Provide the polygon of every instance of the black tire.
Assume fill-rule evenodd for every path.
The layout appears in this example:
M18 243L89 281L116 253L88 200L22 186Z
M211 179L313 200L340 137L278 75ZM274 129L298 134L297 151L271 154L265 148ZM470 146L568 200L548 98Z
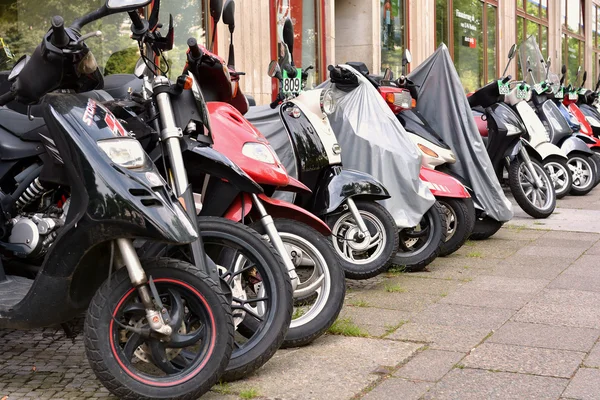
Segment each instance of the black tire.
M498 221L489 217L485 217L481 218L476 218L474 227L472 232L469 238L471 240L483 240L487 239L492 236L499 231L503 224L503 222Z
M573 182L570 194L578 196L586 195L588 193L595 187L598 177L597 168L593 157L580 153L571 153L569 156L568 164L571 170ZM588 171L589 176L586 175L586 171ZM579 169L581 166L581 172Z
M420 244L419 249L411 251L414 245L409 245L410 241L414 242L413 236L420 233L412 229L404 229L399 232L400 246L400 250L394 257L392 264L403 267L406 272L416 272L421 271L435 259L438 255L442 244L445 238L446 229L445 212L440 204L437 201L424 215L421 221L421 225L425 226L425 233L422 237L418 238L416 244Z
M253 331L249 338L236 335L236 344L227 368L220 379L224 381L237 380L257 370L272 357L283 342L290 324L293 306L292 287L283 260L273 247L255 231L247 226L217 217L198 217L198 226L207 254L217 265L223 265L220 260L229 261L232 255L238 255L233 250L228 251L222 246L243 249L243 256L253 262L256 266L254 270L268 293L269 308L267 312L267 321L259 325L259 329ZM187 253L189 246L167 246L161 243L152 243L151 248L145 248L152 256L166 254L189 260ZM236 312L246 310L244 314L249 315L248 309L240 307L234 291L234 322L242 317L236 319ZM235 284L232 277L230 284Z
M594 162L596 175L594 186L595 188L600 182L600 154L598 150L594 149L594 153L591 157L592 161Z
M144 366L145 372L139 371L125 354L127 345L131 339L136 343L140 335L129 334L125 346L121 347L119 325L113 321L124 317L126 305L137 304L127 302L139 296L132 285L125 268L120 269L107 280L95 294L87 312L84 329L84 341L88 360L93 371L104 386L113 394L121 399L195 399L207 392L217 381L227 365L233 348L233 336L234 332L230 304L220 287L192 265L179 260L169 259L155 259L142 262L147 276L151 276L160 292L166 288L184 294L189 315L193 313L192 309L201 309L207 329L196 328L195 332L208 334L198 350L199 358L189 367L194 369L189 374L152 377L148 369L151 363L140 362L135 364ZM174 353L165 352L166 364L174 367L173 362L179 355L169 359ZM146 350L160 343L156 338L145 341ZM145 316L143 307L132 315L140 315L138 323L143 323ZM196 325L196 321L189 323L186 315L181 327ZM130 355L144 354L144 350ZM175 308L166 306L171 313ZM135 344L129 348L140 349ZM157 386L158 382L164 386Z
M346 288L344 273L340 266L339 261L330 241L323 235L314 229L300 222L287 219L275 219L275 225L285 245L290 246L297 254L294 258L296 266L296 271L300 280L298 288L306 287L309 282L306 278L313 279L320 278L308 269L316 272L316 268L308 268L298 265L302 257L307 261L318 262L323 270L323 283L320 287L322 292L318 295L313 294L307 295L301 294L299 289L294 295L294 316L299 315L297 318L293 319L285 339L281 347L285 348L305 346L324 334L336 320L343 306ZM252 225L259 233L264 233L264 227L258 222ZM313 305L307 304L314 300ZM321 260L314 260L320 256Z
M516 201L523 210L529 215L539 219L546 218L552 214L556 206L556 194L551 181L543 166L536 159L531 159L532 164L537 173L540 177L545 188L539 190L542 192L533 192L533 187L531 193L536 195L536 199L544 190L546 197L542 206L538 206L532 203L522 186L525 184L532 186L530 182L523 181L532 179L528 174L525 165L518 156L510 163L509 174L509 183L511 191Z
M557 200L566 196L570 192L572 185L572 176L566 159L555 156L551 156L543 160L543 165L551 180L554 186Z
M383 236L382 243L375 252L368 255L366 259L352 261L349 256L344 254L344 244L352 243L361 246L360 241L351 239L351 229L343 230L343 222L348 221L354 221L349 210L335 212L326 216L326 222L333 231L332 244L347 279L361 280L372 278L387 270L391 263L394 255L398 249L398 243L397 226L391 214L382 206L374 201L364 200L355 200L356 206L363 217L373 238L379 233ZM361 255L360 250L357 254Z
M446 227L447 225L446 237L440 247L439 256L442 257L452 254L464 244L471 234L474 227L476 218L474 204L472 198L444 198L437 198L439 204L445 209L446 215Z

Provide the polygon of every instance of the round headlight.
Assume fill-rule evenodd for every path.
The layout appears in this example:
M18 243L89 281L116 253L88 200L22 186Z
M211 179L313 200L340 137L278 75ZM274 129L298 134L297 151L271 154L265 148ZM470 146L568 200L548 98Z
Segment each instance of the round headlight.
M336 106L334 97L332 91L328 89L321 91L320 100L320 104L321 110L325 115L329 115L333 113L335 110L335 106Z

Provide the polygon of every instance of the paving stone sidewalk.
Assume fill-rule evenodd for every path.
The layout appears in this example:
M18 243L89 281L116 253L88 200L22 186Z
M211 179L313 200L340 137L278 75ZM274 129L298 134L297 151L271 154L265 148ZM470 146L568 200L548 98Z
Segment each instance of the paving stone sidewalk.
M335 329L338 335L328 334L306 348L282 350L258 372L239 382L219 385L203 398L231 400L240 398L281 399L404 399L600 399L600 262L600 189L587 196L564 198L553 216L543 221L531 219L516 207L516 218L490 240L468 243L450 257L437 259L425 272L409 274L393 271L368 281L349 282L346 303ZM0 331L0 399L74 399L111 397L95 378L86 361L81 337L67 340L61 330L48 329L30 332Z

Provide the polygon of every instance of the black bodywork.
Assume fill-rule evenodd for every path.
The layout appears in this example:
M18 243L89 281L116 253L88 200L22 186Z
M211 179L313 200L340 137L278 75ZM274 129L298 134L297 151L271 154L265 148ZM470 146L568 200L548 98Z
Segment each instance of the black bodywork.
M9 309L1 310L0 328L35 328L66 321L76 316L86 308L92 296L108 274L109 242L117 238L140 238L173 243L190 243L196 239L197 235L183 208L170 193L152 162L148 159L144 166L138 169L126 169L114 164L97 145L97 141L125 135L124 130L116 128L111 119L112 114L94 101L80 95L50 94L45 97L43 109L48 136L43 145L56 147L47 151L56 155L44 163L42 170L42 183L51 185L55 182L45 182L43 176L61 176L68 181L70 192L70 204L65 225L46 254L32 287L24 299ZM48 168L52 173L43 173Z
M291 139L297 163L298 179L310 189L313 193L299 193L295 198L295 203L318 216L322 216L334 212L349 197L364 197L374 200L382 200L390 197L386 188L371 175L358 171L343 169L341 165L331 165L325 148L318 134L310 121L302 111L297 118L292 115L291 110L297 107L291 102L283 103L280 109L280 116Z
M417 110L410 109L412 110L404 110L396 115L398 119L405 129L407 131L413 133L434 144L446 150L451 150L451 149L436 132L432 129L428 123Z

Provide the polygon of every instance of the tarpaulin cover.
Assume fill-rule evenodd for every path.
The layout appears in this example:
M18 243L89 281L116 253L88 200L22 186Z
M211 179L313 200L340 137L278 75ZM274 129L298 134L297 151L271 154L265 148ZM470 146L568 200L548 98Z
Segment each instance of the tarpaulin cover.
M472 115L463 87L446 46L442 43L436 51L413 71L408 76L418 87L418 94L417 109L430 125L453 150L457 158L456 164L448 165L451 171L465 180L466 185L473 190L475 206L486 213L489 217L502 222L510 220L513 216L512 205L505 195L497 178L478 129Z
M392 197L382 202L394 218L399 228L413 227L417 225L435 200L426 184L419 179L421 156L419 151L380 94L363 76L348 65L339 65L355 74L358 78L358 85L351 91L340 90L329 81L319 87L331 87L337 102L336 111L328 117L342 151L342 160L344 168L357 170L368 173L384 184Z

